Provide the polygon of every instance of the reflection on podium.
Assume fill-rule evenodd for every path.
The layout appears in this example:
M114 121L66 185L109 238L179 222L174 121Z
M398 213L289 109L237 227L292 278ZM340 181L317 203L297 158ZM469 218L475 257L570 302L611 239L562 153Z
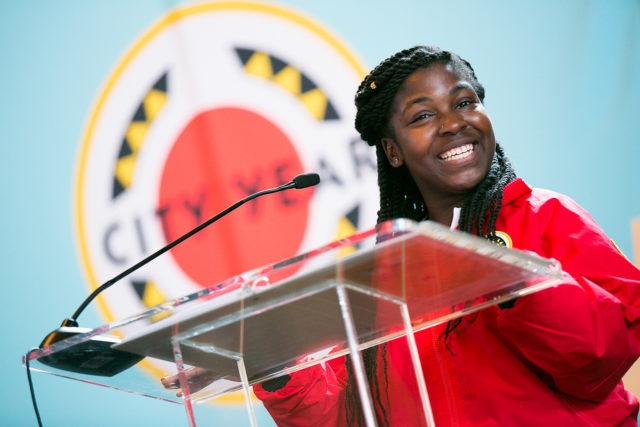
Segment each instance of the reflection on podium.
M135 316L114 322L32 352L28 356L30 369L185 405L189 426L198 424L192 404L208 401L233 392L244 392L249 425L257 425L251 392L252 385L346 354L351 356L364 416L368 426L376 425L370 390L363 368L361 351L396 338L406 338L418 386L426 425L435 425L414 334L418 331L539 290L559 282L562 271L557 263L493 244L471 235L450 230L436 223L395 220L295 257L233 277L208 289L161 304ZM54 367L50 360L100 337L113 341L112 350L137 357L162 359L179 374L182 397L165 388L155 379L142 379L130 369L107 377L86 375ZM208 372L210 384L202 389L190 390L187 372L195 366Z

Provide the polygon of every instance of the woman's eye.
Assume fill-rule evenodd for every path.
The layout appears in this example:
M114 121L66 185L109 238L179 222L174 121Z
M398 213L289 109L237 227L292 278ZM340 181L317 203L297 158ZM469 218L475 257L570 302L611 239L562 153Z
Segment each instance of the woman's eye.
M463 100L458 104L458 108L462 108L466 107L475 103L476 102L474 102L470 100Z
M417 115L416 115L412 121L412 123L415 122L422 120L424 120L429 118L434 115L433 114L425 112Z

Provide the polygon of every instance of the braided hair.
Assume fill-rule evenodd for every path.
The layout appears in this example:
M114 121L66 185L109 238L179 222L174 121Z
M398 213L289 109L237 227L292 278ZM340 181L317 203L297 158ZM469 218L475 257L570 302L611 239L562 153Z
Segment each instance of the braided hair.
M428 209L417 186L405 165L397 169L390 165L381 143L382 138L393 136L389 125L391 105L396 94L406 78L419 68L427 68L436 63L447 63L473 87L481 102L484 102L485 90L478 80L470 63L454 53L442 50L436 47L419 45L399 52L388 58L375 67L361 83L355 95L356 114L355 126L364 141L376 148L380 202L377 223L396 218L405 218L421 221L429 218ZM506 185L516 179L516 175L501 146L497 143L495 153L487 175L464 199L458 225L459 230L485 237L490 240L495 239L495 224L501 207L503 190ZM348 383L346 392L347 420L349 424L363 425L363 416L359 407L360 401L353 378L352 362L347 358ZM367 376L373 383L373 397L378 404L384 417L385 424L389 425L384 408L381 403L381 394L377 376L378 346L363 351L363 359ZM460 323L459 319L448 323L444 339ZM381 360L385 360L385 348L383 344Z

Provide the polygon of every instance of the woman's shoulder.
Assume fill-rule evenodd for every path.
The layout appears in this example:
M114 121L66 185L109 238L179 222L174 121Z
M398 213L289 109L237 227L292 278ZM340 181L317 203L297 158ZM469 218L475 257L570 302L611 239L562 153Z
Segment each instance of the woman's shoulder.
M577 203L572 197L554 190L538 187L533 187L520 178L518 178L506 186L503 195L503 206L511 204L518 204L527 203L535 210L545 207L555 209L560 209L583 214L587 211Z

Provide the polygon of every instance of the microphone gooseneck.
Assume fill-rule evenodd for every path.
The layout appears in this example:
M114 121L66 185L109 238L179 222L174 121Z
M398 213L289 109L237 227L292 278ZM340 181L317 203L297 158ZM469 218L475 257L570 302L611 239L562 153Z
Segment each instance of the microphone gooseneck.
M291 182L277 187L257 192L250 195L232 205L221 212L168 244L106 282L94 290L77 309L70 319L66 319L67 325L63 324L63 326L77 326L77 319L84 310L96 296L117 282L168 251L229 213L247 202L260 196L286 190L292 188L301 189L317 185L320 181L319 175L315 173L309 173L296 176Z
M39 347L42 348L75 335L88 332L88 328L78 328L77 319L87 306L101 293L122 279L202 230L247 202L261 196L293 188L302 189L317 185L320 181L319 175L315 173L306 173L294 177L292 181L274 188L263 190L252 194L242 199L161 248L107 281L94 290L80 305L70 318L65 319L59 328L53 331L45 337ZM125 352L111 349L112 342L101 337L93 337L97 339L88 342L85 354L81 349L75 349L72 354L67 355L63 353L57 356L49 356L39 359L43 362L60 369L95 375L111 376L131 366L142 358L137 355L131 355ZM105 367L100 366L87 369L81 366L84 358L104 352L111 352L112 359L117 360L123 359L121 365Z

